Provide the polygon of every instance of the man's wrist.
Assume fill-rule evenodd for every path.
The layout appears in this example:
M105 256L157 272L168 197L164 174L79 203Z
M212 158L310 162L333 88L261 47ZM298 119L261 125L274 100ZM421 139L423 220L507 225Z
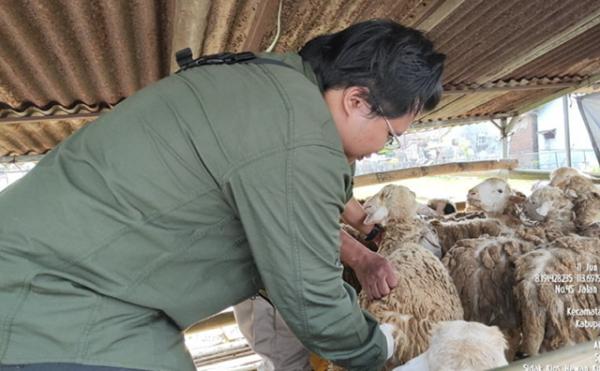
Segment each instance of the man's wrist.
M352 269L356 269L362 265L368 258L372 251L370 250L358 241L352 237L348 236L348 238L342 246L342 250L341 255L342 263L352 268Z

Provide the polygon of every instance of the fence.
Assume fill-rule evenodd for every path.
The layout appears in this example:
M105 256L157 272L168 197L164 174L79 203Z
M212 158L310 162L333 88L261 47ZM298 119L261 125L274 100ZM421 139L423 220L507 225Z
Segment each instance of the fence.
M552 170L559 167L567 166L566 150L551 150L547 151L542 151L535 153L526 153L512 154L510 156L519 160L519 168L530 170ZM600 168L593 149L571 149L571 166L586 172L593 173L600 173Z

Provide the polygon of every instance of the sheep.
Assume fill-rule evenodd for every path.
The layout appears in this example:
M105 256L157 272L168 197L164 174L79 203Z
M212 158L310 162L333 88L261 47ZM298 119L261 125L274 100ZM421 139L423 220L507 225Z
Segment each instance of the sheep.
M371 313L383 323L391 323L396 325L400 328L396 335L396 348L393 363L398 364L404 363L426 350L428 343L430 326L426 326L421 320L427 320L432 323L445 320L463 319L463 311L456 289L448 273L439 260L433 254L414 243L403 243L387 257L390 262L394 267L398 278L398 284L387 297L377 300L369 301L363 293L359 294L359 302L362 307ZM385 233L391 235L392 230Z
M418 204L418 208L417 212L418 214L427 218L437 218L442 217L456 213L457 210L455 205L447 199L437 198L428 200L427 205Z
M573 176L583 176L585 175L575 168L567 167L561 167L554 170L550 173L550 178L549 185L561 188L568 179Z
M529 196L523 206L523 210L525 215L536 223L532 228L523 228L522 231L537 234L542 240L542 242L575 232L575 225L573 209L573 204L569 198L558 188L553 186L546 186L537 189Z
M455 287L448 273L442 263L432 252L415 242L420 234L419 228L423 226L416 217L417 207L414 194L407 187L388 185L366 202L364 206L367 215L367 222L380 223L387 226L380 245L379 253L386 256L397 272L398 284L386 298L369 301L364 293L359 294L359 304L383 323L391 323L399 327L395 333L396 347L394 355L388 364L389 367L407 362L427 349L432 325L440 321L463 319L463 310Z
M574 230L573 209L573 204L565 194L559 188L552 186L546 186L537 189L529 196L523 206L524 211L527 216L535 221L546 222L545 227Z
M473 209L478 209L484 211L487 217L497 219L507 226L512 227L521 225L517 205L523 203L526 198L522 193L517 192L513 192L507 182L499 178L488 178L468 191L467 201L469 206Z
M466 220L455 222L454 221L446 222L435 220L430 221L429 224L436 232L441 250L441 257L444 257L457 241L464 239L475 238L482 236L497 236L505 232L505 227L498 220L492 219L474 219L472 220Z
M447 199L439 198L435 198L428 201L427 206L436 211L440 215L448 215L456 213L457 209L453 203Z
M388 228L386 228L385 237L386 243L381 242L378 252L384 255L388 253L388 246L394 251L399 243L412 242L420 245L433 253L436 257L441 257L441 248L436 234L429 224L417 217L418 204L414 193L406 187L398 185L387 185L363 204L367 216L365 220L365 224L372 224L379 223L387 227L388 221L392 221L394 232L388 236Z
M596 338L599 334L597 309L600 305L600 295L598 291L598 273L597 269L600 264L600 256L598 252L600 243L599 239L570 235L547 243L541 248L522 255L515 260L515 280L514 295L522 317L523 345L524 352L531 356L565 346ZM589 321L596 327L586 327L584 321Z
M404 365L397 368L393 371L479 371L504 366L508 364L503 352L507 347L506 341L497 327L491 327L476 322L458 321L444 321L434 325L428 350Z
M520 318L512 294L512 289L514 281L514 260L523 254L535 249L535 244L515 237L500 236L493 238L486 238L466 239L458 241L455 245L442 260L455 284L461 300L465 315L465 320L480 322L484 324L498 326L504 333L509 342L507 358L513 360L518 349L520 341Z
M563 181L560 185L567 197L571 199L574 205L575 223L578 230L584 234L586 229L600 222L600 191L589 178L577 175L574 175Z
M513 228L522 224L518 215L515 205L524 202L525 197L512 191L504 180L497 178L489 178L468 191L468 202L472 210L478 210L484 215L483 219L478 218L455 221L437 221L433 220L428 223L436 230L443 257L456 242L463 239L476 238L483 236L497 236L503 234L514 234Z

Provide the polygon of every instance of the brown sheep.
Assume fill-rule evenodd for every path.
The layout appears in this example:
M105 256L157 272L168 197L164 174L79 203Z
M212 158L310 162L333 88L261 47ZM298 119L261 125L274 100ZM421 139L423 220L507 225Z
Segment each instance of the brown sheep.
M576 236L568 236L549 242L541 248L523 255L515 260L515 280L514 295L522 317L523 349L530 356L543 352L560 348L564 346L594 339L599 335L599 329L579 326L584 323L579 321L598 321L598 313L592 312L600 306L598 271L586 271L589 267L596 268L600 266L599 239ZM579 292L580 288L587 288L588 292Z
M447 268L457 288L465 314L465 320L480 322L484 324L498 326L505 334L509 342L509 348L507 354L507 359L513 359L518 349L520 341L520 321L517 308L513 300L512 291L514 280L514 261L523 254L536 248L533 244L514 237L498 237L459 240L443 259L443 263Z
M498 236L506 230L499 220L491 219L473 219L454 222L444 222L433 220L429 222L437 234L442 253L442 258L446 255L450 248L454 246L457 241L464 239L477 238L481 236Z
M600 222L600 190L593 183L590 179L582 176L572 176L563 182L562 186L565 193L573 202L575 215L575 223L579 231L583 232L588 228L593 225Z

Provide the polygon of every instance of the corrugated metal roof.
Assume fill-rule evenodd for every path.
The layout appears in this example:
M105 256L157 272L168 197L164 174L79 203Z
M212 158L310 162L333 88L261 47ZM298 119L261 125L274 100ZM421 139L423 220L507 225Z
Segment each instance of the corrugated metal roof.
M168 73L171 50L173 11L173 1L145 0L96 0L58 0L44 1L22 0L7 0L0 3L0 79L2 86L0 93L0 109L12 109L20 111L33 107L46 108L55 105L70 107L79 103L104 106L117 103L124 98Z
M0 154L3 156L33 156L43 154L50 150L63 140L90 121L91 120L78 119L80 120L58 120L38 122L33 122L5 125L0 126Z
M279 0L213 0L191 1L157 0L5 0L0 3L0 156L44 153L82 124L81 119L111 107L141 88L167 75L173 68L173 50L190 45L197 55L222 51L263 50L271 43L275 34ZM448 55L444 80L445 88L452 91L437 109L422 117L422 122L465 118L513 115L551 96L592 82L600 76L600 0L384 0L376 2L365 0L282 0L281 33L275 51L294 51L315 35L339 30L356 21L380 17L391 18L404 24L423 29L441 51ZM65 122L77 123L66 129Z

